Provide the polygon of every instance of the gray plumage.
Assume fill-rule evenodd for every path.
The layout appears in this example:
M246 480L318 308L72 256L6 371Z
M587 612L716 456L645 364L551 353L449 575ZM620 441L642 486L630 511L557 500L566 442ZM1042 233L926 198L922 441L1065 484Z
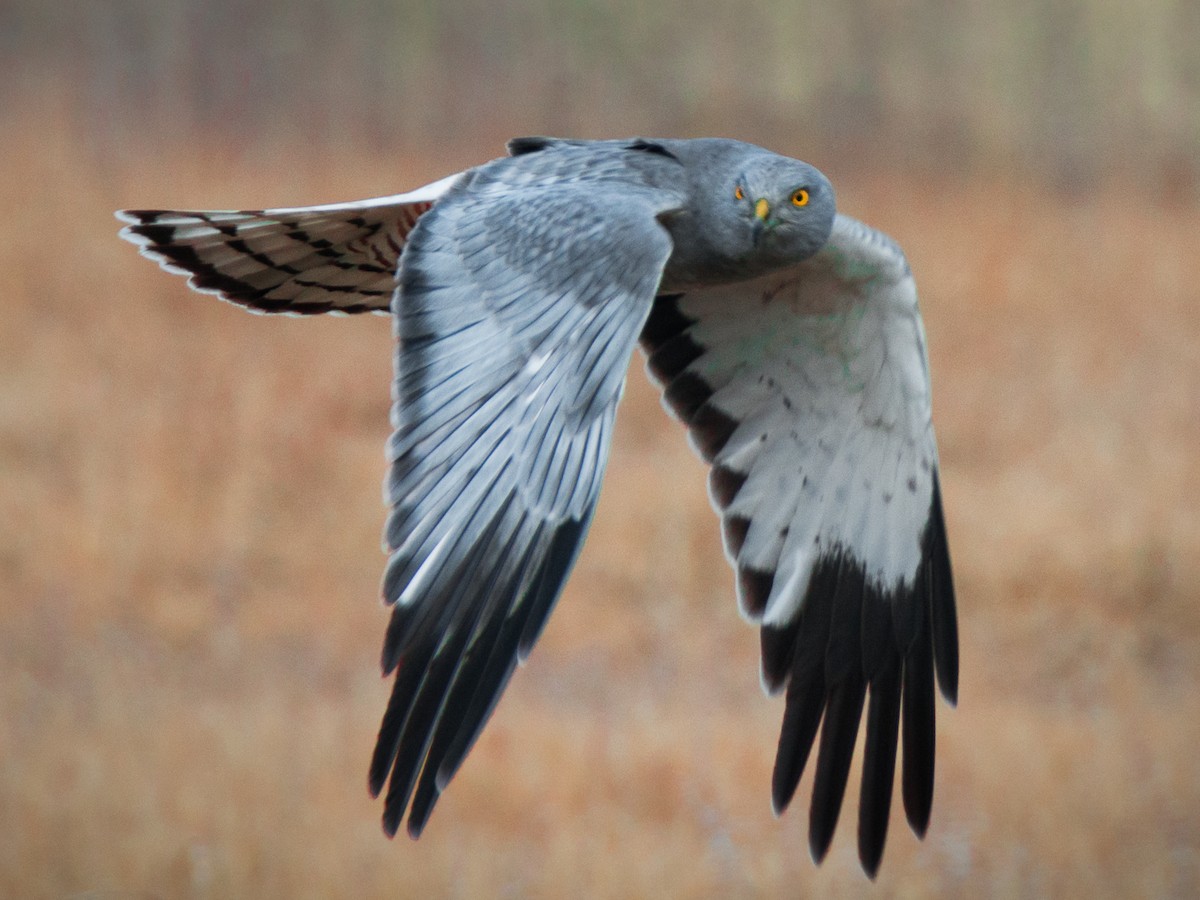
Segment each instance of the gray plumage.
M836 212L834 192L818 169L751 145L725 139L585 142L526 137L510 143L511 155L406 194L349 204L242 212L125 211L122 235L194 287L259 312L391 312L396 338L383 600L392 607L381 663L396 678L369 772L372 793L386 790L384 825L393 834L407 809L414 838L472 746L518 662L528 656L569 574L595 509L629 357L639 341L668 408L688 425L695 449L713 466L709 480L743 612L762 626L763 687L788 692L771 796L778 813L788 805L823 721L810 816L810 849L819 862L833 837L868 689L867 733L859 818L859 858L873 877L882 855L903 720L903 802L918 835L927 827L933 789L935 680L951 703L957 692L957 642L953 590L940 503L923 332L908 264L890 239Z

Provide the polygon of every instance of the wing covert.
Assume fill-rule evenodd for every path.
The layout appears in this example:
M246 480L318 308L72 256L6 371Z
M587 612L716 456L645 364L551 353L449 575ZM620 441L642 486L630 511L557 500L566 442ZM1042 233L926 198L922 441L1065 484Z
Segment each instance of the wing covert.
M694 449L710 464L709 496L721 516L725 550L736 570L738 599L745 615L762 625L762 678L770 694L786 689L786 705L773 782L773 805L781 813L793 795L820 727L821 734L810 817L810 847L818 862L828 848L838 817L867 691L870 695L859 827L860 856L869 875L877 869L886 836L900 721L904 722L903 798L913 829L923 835L933 792L934 677L951 703L957 692L957 641L953 591L941 507L923 330L910 271L902 253L887 237L839 214L827 246L807 262L752 281L659 297L642 333L648 371L664 389L664 404L688 425Z

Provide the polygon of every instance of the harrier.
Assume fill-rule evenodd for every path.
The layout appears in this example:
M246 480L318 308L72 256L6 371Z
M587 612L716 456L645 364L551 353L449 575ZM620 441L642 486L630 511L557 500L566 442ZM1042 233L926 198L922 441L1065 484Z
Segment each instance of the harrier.
M396 676L370 768L370 790L385 793L384 828L393 835L408 810L408 832L416 838L487 721L518 662L528 657L572 569L593 516L630 356L639 343L668 408L688 426L693 447L711 467L709 487L744 615L761 626L762 685L787 697L771 788L777 814L789 804L820 731L810 812L809 849L818 863L830 847L865 705L867 709L858 832L860 862L874 878L885 843L898 749L902 745L902 797L909 824L920 837L928 826L934 785L935 685L954 704L958 666L956 611L941 503L923 327L907 259L889 237L837 212L831 184L815 167L751 145L722 139L586 141L523 138L509 142L509 155L404 194L352 203L255 211L122 211L122 236L191 286L256 312L294 314L379 312L392 315L396 342L382 595L391 612L382 654L383 671Z

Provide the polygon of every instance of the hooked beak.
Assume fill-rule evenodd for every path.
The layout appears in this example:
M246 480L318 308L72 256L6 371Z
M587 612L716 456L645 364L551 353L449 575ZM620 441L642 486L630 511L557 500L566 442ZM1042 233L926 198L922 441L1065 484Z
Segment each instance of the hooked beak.
M753 224L753 242L757 246L762 237L764 230L768 227L767 218L770 212L769 202L765 198L761 198L756 201L754 208L755 216L755 220Z

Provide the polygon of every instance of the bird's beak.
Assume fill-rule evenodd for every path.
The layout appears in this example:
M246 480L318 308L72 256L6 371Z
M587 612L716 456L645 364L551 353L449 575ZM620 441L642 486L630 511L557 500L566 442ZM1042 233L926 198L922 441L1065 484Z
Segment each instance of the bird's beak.
M760 198L756 202L754 207L755 217L753 224L753 242L756 247L762 238L764 231L769 228L767 219L770 213L770 206L768 200L764 198Z

